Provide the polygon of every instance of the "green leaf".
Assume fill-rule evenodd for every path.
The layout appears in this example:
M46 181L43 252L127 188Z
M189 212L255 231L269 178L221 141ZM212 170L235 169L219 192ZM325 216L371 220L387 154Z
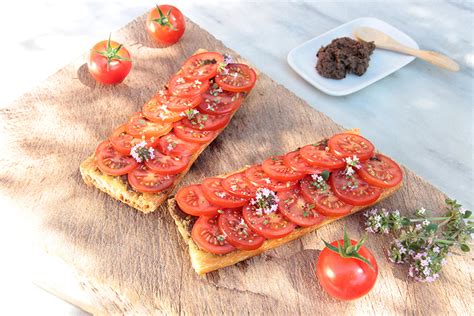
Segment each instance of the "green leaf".
M428 231L434 232L438 229L438 225L433 223L432 223L428 225L427 224L426 229Z
M161 19L162 17L163 19L164 15L158 5L156 5L158 11Z
M470 251L470 247L466 244L462 244L461 243L460 248L463 252L468 252Z
M406 226L410 224L411 222L409 218L405 217L404 216L401 220L401 224L404 226Z
M334 252L339 253L339 249L336 247L330 244L323 240L324 243L326 247L330 250Z
M472 211L468 210L466 210L463 216L463 218L467 218L471 217L472 213Z
M319 175L326 181L329 179L330 173L328 170L325 170Z
M346 248L351 245L350 239L347 232L346 226L344 226L344 248Z
M173 8L170 8L166 15L168 18L170 16L172 9Z
M355 250L357 253L362 246L367 240L368 239L368 235L369 234L365 233L362 238L358 241L355 247Z
M353 258L361 261L365 263L373 270L375 270L374 266L371 264L369 260L359 254L355 254L351 256Z

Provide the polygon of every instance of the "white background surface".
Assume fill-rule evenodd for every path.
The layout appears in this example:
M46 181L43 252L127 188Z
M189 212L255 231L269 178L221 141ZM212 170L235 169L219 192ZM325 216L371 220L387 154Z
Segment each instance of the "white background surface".
M240 2L228 1L172 1L185 14L267 74L346 127L361 127L363 133L373 140L379 148L467 206L473 207L473 72L474 62L473 39L473 1L426 1L415 3L407 1L324 1L301 3L290 3L279 1ZM1 79L0 109L84 52L98 41L153 6L154 1L132 0L101 1L17 0L3 5L0 14L1 62ZM295 74L286 63L286 55L290 49L343 23L362 16L374 16L399 28L415 39L422 48L439 50L460 62L462 71L456 74L449 73L417 60L390 76L353 95L338 98L324 95ZM0 194L0 208L5 216L0 224L0 246L3 252L0 268L0 291L2 314L66 315L80 313L77 309L31 285L30 272L35 263L29 262L24 250L29 246L28 231L18 231L18 218L12 216L16 204Z

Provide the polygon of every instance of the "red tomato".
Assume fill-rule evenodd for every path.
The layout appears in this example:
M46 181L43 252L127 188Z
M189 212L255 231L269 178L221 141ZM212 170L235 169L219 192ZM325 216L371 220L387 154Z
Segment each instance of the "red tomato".
M205 198L213 204L219 206L227 208L235 208L243 206L247 203L247 199L241 198L231 194L225 191L221 183L223 179L217 178L206 178L202 183L202 187Z
M327 248L323 249L318 258L316 269L317 276L322 287L333 297L343 300L352 300L366 295L374 286L378 275L378 269L376 261L371 252L363 245L357 253L366 258L372 265L374 269L364 262L358 259L341 257L339 254ZM331 242L333 246L337 247L339 243L343 244L343 240ZM355 240L351 240L352 245L356 244Z
M328 142L328 146L331 153L340 158L356 156L362 161L366 160L373 156L374 149L374 145L369 141L363 137L359 135L348 133L341 133L343 134L338 134L331 137Z
M340 158L335 156L329 152L326 141L321 143L313 144L305 146L300 149L300 153L301 157L311 165L320 168L331 170L345 167L345 161Z
M147 139L136 138L126 132L126 124L120 126L114 131L112 135L109 139L110 142L114 148L116 150L120 153L126 155L130 155L131 148L137 144L145 140L147 144L147 147L154 147L158 143L159 139L158 137L151 137Z
M262 164L262 168L264 172L274 179L282 181L291 181L298 180L304 177L305 173L295 171L295 170L289 167L284 163L283 156L274 156L265 160Z
M166 175L177 174L181 172L187 168L190 159L189 156L171 156L165 155L158 151L154 151L155 158L145 161L146 166L155 172L161 174Z
M161 122L175 122L181 120L183 117L180 112L170 111L167 106L160 103L157 97L154 97L143 106L142 112L144 117L151 121L160 123Z
M200 93L190 97L180 97L172 95L168 90L160 90L155 97L159 104L164 105L171 111L180 112L194 108L199 105L202 99Z
M146 22L147 31L155 41L163 45L170 45L176 43L182 36L185 30L185 20L183 15L176 7L168 5L160 5L150 11L147 17Z
M189 98L193 97L198 94L201 94L206 91L209 87L209 81L205 80L201 81L196 79L194 80L185 78L181 74L177 74L172 76L168 83L168 87L169 91L172 95L184 98Z
M378 187L387 188L395 186L401 182L403 177L402 171L398 164L386 156L380 154L376 154L368 160L361 163L361 168L357 170L358 174L366 181L370 184Z
M217 133L216 131L212 131L198 130L194 129L184 126L182 122L176 122L174 125L174 132L178 138L182 139L182 140L201 144L205 144L210 142L216 137Z
M365 206L370 204L376 201L381 195L382 189L370 185L362 179L355 173L350 179L341 171L336 171L331 174L329 181L331 188L333 192L339 199L348 204L359 206Z
M144 193L156 193L164 190L168 188L173 184L175 179L175 175L163 175L155 172L144 165L140 165L139 167L128 173L128 181L131 186L137 191Z
M283 191L288 190L292 188L299 183L296 181L281 181L270 178L269 175L264 172L261 165L255 165L245 170L244 174L250 182L254 185L258 187L265 187L271 190L276 191Z
M126 127L126 132L133 136L140 138L143 137L159 137L166 134L170 132L172 128L172 124L167 122L153 122L149 120L140 112L133 115L130 119Z
M225 236L221 234L217 225L217 216L212 217L208 217L202 216L195 222L193 226L191 235L193 240L199 247L205 251L215 254L222 255L230 252L236 249L225 240Z
M97 165L100 170L106 174L111 175L117 176L126 174L136 168L137 168L138 164L136 160L129 156L123 155L114 149L114 148L109 141L105 141L100 144L96 150L95 157Z
M246 223L250 228L254 232L263 237L270 239L281 238L288 235L295 229L296 225L292 222L288 220L278 211L267 214L263 213L257 213L254 206L250 205L245 205L242 210L242 215Z
M230 120L231 116L230 114L216 115L197 113L190 119L186 117L182 121L183 125L193 129L200 130L210 130L214 131L222 128L226 126Z
M251 90L255 84L257 76L254 70L248 66L244 64L235 64L228 64L224 70L217 74L215 78L215 82L223 89L227 91L236 92L245 92Z
M219 216L218 221L218 226L220 230L226 237L228 243L241 250L251 250L259 248L264 242L265 238L258 235L250 229L243 219L240 209L229 209L224 211L224 213Z
M319 167L317 167L310 165L307 161L302 158L299 152L300 151L294 151L289 153L285 155L283 159L284 163L287 167L291 168L297 172L301 173L310 174L319 174L324 171L324 169Z
M202 95L203 98L201 102L198 107L198 109L201 113L212 114L216 115L219 114L227 114L235 111L241 104L243 99L242 94L233 92L224 91L214 83L211 88Z
M286 218L295 224L303 227L307 227L317 225L323 221L325 217L318 212L315 207L315 204L311 204L306 201L301 194L299 186L291 190L278 193L279 201L279 210L283 215Z
M192 55L183 65L182 69L184 76L193 80L200 80L202 81L207 80L213 77L217 74L217 70L220 64L224 62L224 57L222 54L215 52L206 52Z
M182 211L190 215L197 216L212 216L216 215L219 208L218 206L212 204L204 197L201 185L192 185L183 187L177 192L176 196L176 200L178 205Z
M226 178L222 180L222 186L226 191L235 196L248 199L254 197L256 193L257 188L245 177L244 173L237 173L232 175L231 175Z
M127 49L123 45L111 40L109 36L109 40L99 42L91 49L88 64L88 69L92 77L97 81L106 84L115 84L120 83L124 80L131 70L132 64L130 55Z
M188 142L181 139L177 137L175 133L172 132L162 137L161 137L157 146L158 150L162 153L171 156L176 156L181 157L186 156L190 156L197 152L200 148L200 144Z
M318 188L311 184L315 182L315 181L309 177L303 178L300 183L301 187L301 193L304 199L308 202L314 204L317 211L325 216L336 217L342 216L350 213L354 206L348 204L342 201L337 197L333 193L329 185L326 184L326 188Z

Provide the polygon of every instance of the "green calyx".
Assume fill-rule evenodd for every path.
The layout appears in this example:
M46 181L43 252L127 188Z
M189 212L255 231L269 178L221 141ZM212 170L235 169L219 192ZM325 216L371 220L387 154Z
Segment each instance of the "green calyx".
M99 51L95 50L96 53L101 55L107 58L107 70L108 70L110 66L110 62L115 59L116 60L121 60L130 61L130 59L118 55L118 53L123 46L122 44L114 48L111 47L111 34L109 34L109 37L107 42L107 46L105 51Z
M344 258L351 258L359 260L365 263L373 270L375 269L368 259L360 255L358 252L362 246L367 240L367 233L354 245L351 244L349 236L348 236L346 228L344 228L344 237L342 246L338 241L338 246L336 247L323 240L326 247L330 250L338 254Z
M169 9L166 15L165 16L158 5L156 5L157 10L159 14L159 18L152 20L153 21L157 23L161 26L165 27L165 26L175 31L178 30L171 24L170 19L170 13L171 15L172 8Z

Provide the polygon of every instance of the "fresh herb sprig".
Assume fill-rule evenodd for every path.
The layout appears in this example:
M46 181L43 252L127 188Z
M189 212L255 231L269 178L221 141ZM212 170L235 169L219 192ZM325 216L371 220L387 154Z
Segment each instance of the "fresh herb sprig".
M393 211L372 209L364 214L366 230L371 233L392 233L395 238L390 245L388 253L389 259L393 262L408 265L408 274L416 280L423 282L433 282L439 277L442 267L446 262L446 258L453 250L457 248L464 252L470 252L469 242L474 231L474 225L472 212L464 209L455 200L445 199L447 210L443 216L431 217L428 211L423 208L417 209L413 218L402 216L398 210Z

